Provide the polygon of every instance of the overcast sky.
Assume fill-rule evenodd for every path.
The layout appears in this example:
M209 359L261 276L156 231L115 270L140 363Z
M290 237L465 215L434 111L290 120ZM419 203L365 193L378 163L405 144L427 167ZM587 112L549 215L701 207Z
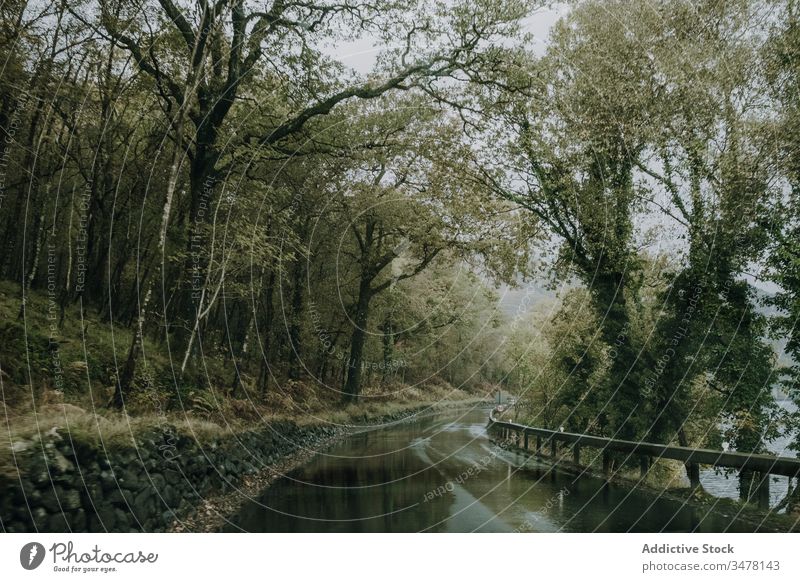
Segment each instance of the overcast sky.
M329 52L359 73L368 73L373 68L376 58L382 47L376 44L373 39L364 38L348 43L339 43L335 46L328 47ZM567 10L566 3L554 3L549 7L544 7L535 11L525 22L527 32L531 33L534 38L534 50L540 52L544 50L550 29Z

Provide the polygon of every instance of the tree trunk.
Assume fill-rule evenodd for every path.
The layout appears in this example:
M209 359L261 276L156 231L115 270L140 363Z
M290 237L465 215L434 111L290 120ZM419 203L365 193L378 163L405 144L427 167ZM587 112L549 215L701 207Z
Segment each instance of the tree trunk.
M143 343L144 325L148 306L152 292L152 287L147 291L140 310L136 329L134 330L132 339L125 365L118 378L114 395L110 404L111 407L119 409L123 408L125 396L129 393L134 377L138 359Z
M303 275L304 271L303 264L305 259L299 256L295 261L293 266L292 281L292 311L289 332L288 375L289 379L296 380L300 378L300 371L302 363L301 352L300 322L303 315Z
M363 354L367 336L366 328L372 292L371 285L371 278L362 275L355 314L353 319L354 327L351 339L350 357L346 364L347 370L347 378L344 388L343 398L345 402L353 402L357 401L360 393L361 385Z
M383 336L383 361L384 367L382 371L382 382L385 383L392 369L392 365L394 342L393 324L389 315L388 314L382 326Z
M626 278L622 272L610 272L597 277L592 289L596 312L604 320L601 326L602 339L611 348L612 360L605 388L608 405L605 414L619 438L632 439L637 437L637 421L636 408L640 403L639 388L634 380L632 367L637 358L637 352L631 343L630 322L625 292Z
M261 362L259 372L259 389L262 399L266 396L269 382L269 361L272 343L271 338L274 315L273 297L276 279L275 271L271 269L264 292L263 300L264 318L264 331L262 347Z

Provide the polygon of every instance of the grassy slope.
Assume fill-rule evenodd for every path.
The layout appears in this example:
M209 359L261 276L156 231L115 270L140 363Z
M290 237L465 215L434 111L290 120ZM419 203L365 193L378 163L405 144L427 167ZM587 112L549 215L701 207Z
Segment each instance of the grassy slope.
M341 407L338 392L306 382L286 382L272 388L266 399L248 398L246 388L240 398L232 398L216 388L230 383L233 366L218 355L204 358L201 373L188 376L184 382L176 383L165 348L149 340L145 342L146 365L137 370L136 386L124 413L110 411L106 406L113 392L117 367L123 364L131 337L129 330L99 320L94 312L83 313L75 306L68 309L63 324L53 333L51 325L57 322L57 309L51 310L46 295L32 293L25 308L24 317L20 317L20 288L15 285L0 281L0 423L0 472L13 471L14 463L11 448L15 443L33 440L56 427L68 432L73 439L102 446L131 446L133 436L150 427L167 424L198 439L226 434L276 420L293 420L301 424L310 423L356 424L425 405L476 401L481 395L464 393L443 382L433 382L415 387L396 385L365 389L365 398L358 404Z

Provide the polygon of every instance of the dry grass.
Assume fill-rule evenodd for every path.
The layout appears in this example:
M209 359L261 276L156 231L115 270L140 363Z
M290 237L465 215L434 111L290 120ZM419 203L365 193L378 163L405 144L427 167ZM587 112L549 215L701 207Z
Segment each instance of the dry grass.
M202 442L227 436L238 432L281 421L292 421L300 425L321 424L348 426L363 424L384 417L418 409L442 410L461 404L474 404L482 399L442 383L418 388L396 387L388 393L381 393L376 389L368 390L361 402L343 407L326 401L308 385L282 395L280 408L273 401L261 402L224 398L216 399L211 410L184 412L126 414L104 408L88 409L59 401L59 395L45 391L35 411L15 411L5 406L0 410L3 426L0 430L0 474L14 475L16 471L13 447L36 445L45 436L56 430L64 437L76 442L103 449L134 447L136 436L154 428L170 426L178 433Z
M223 436L241 428L241 423L226 427L201 418L184 415L157 415L152 413L134 416L105 409L92 411L67 403L41 405L36 411L22 414L8 414L3 417L4 425L0 431L0 474L15 475L16 465L13 447L36 448L41 440L56 431L63 437L73 442L101 449L116 449L135 446L135 437L151 429L167 426L174 427L176 432L203 441Z

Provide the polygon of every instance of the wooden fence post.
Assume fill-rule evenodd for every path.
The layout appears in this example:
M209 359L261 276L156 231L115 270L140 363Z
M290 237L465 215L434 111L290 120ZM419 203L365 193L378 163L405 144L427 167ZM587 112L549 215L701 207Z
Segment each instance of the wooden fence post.
M687 473L690 483L690 488L694 490L700 487L700 477L699 464L691 462L686 465L687 469Z
M610 474L611 470L611 458L609 453L607 450L603 450L602 457L603 473L607 478Z
M757 473L757 477L759 480L757 494L758 507L762 510L769 510L770 502L770 475L767 473Z
M640 457L640 477L643 478L645 477L649 469L650 465L650 460L649 456L644 455Z

